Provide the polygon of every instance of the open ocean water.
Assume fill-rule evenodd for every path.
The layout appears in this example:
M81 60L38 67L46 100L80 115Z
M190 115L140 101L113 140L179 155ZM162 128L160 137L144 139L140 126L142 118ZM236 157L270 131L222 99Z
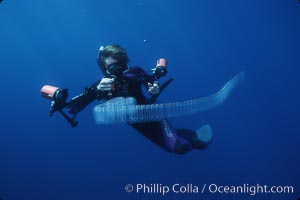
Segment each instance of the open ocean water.
M143 0L77 1L63 0L41 1L37 0L21 1L4 0L0 4L0 83L1 88L0 109L0 200L73 200L86 199L90 200L107 199L194 199L273 199L296 200L300 198L300 182L299 157L300 128L299 124L300 102L299 86L300 82L300 2L296 0L211 1L205 0ZM50 118L48 112L50 102L40 96L40 89L45 83L69 89L70 97L80 94L85 87L102 78L96 59L99 45L120 44L129 52L131 66L140 65L146 70L154 67L158 58L163 57L167 59L169 72L166 79L173 76L174 80L159 98L160 102L174 102L207 96L217 91L238 72L245 70L246 78L222 105L202 113L171 119L173 127L196 129L205 124L211 124L215 140L206 150L190 152L184 155L171 154L160 149L126 124L108 125L95 125L91 110L97 103L92 104L78 115L79 125L73 129L57 112Z

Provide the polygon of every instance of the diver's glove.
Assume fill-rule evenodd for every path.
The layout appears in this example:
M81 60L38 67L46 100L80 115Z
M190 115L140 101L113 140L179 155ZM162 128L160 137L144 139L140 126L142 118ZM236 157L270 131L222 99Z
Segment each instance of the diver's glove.
M160 92L160 88L158 82L156 81L155 80L153 84L149 83L148 84L148 92L153 95L156 94L158 94Z
M114 79L112 78L102 78L102 79L98 85L97 84L97 89L103 92L106 91L108 92L113 90L114 88Z

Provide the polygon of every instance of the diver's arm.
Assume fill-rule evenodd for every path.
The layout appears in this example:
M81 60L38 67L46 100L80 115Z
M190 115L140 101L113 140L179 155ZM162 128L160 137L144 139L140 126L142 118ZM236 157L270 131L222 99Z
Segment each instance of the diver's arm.
M154 94L158 94L160 91L160 87L157 76L156 77L155 73L151 75L148 74L144 71L143 77L144 76L143 80L143 84L147 89L148 93L154 95Z
M149 93L156 92L159 87L158 80L158 79L154 72L152 75L147 74L141 67L134 67L130 69L131 74L132 73L135 74L135 80L139 81L148 89Z
M152 69L153 73L150 75L145 72L141 67L134 67L130 69L130 72L134 74L135 74L135 79L145 86L150 94L157 96L163 89L161 89L159 84L158 79L165 76L167 73L167 68L164 66L162 66L158 63L156 67L157 68Z

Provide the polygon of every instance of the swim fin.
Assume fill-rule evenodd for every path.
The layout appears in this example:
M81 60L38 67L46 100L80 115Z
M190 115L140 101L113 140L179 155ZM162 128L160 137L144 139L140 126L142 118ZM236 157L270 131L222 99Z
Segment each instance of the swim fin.
M196 131L196 138L195 140L196 144L199 144L199 146L207 145L211 143L212 141L212 136L213 138L212 132L212 128L211 130L210 124L209 126L208 124L203 126L197 130Z

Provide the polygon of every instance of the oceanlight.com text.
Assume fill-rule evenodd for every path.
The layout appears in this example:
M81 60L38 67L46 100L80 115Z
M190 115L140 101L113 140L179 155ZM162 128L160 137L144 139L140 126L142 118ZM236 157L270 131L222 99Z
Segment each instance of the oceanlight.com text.
M128 183L125 187L125 191L129 193L133 192L137 194L151 194L166 195L170 193L177 194L202 194L206 193L217 194L247 194L253 196L259 194L290 194L294 193L294 186L271 186L258 184L252 185L248 184L234 185L221 185L213 183L211 184L205 184L199 185L190 183L186 184L181 184L177 183L170 185L163 184L159 183L145 184L147 183L140 183L133 185Z

